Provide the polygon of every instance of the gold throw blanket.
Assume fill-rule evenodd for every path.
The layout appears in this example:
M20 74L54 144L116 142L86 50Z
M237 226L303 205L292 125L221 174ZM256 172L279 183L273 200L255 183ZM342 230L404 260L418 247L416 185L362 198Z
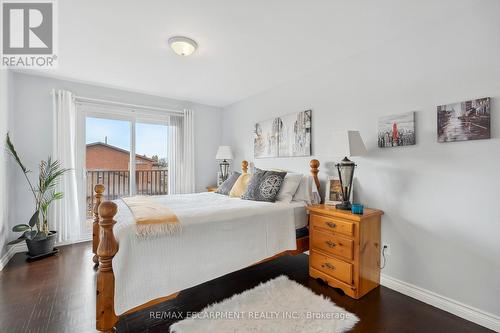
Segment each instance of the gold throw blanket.
M176 215L165 205L155 202L152 198L143 196L135 196L131 197L126 197L122 199L131 211L135 221L138 236L147 237L165 235L171 235L181 232L182 227Z

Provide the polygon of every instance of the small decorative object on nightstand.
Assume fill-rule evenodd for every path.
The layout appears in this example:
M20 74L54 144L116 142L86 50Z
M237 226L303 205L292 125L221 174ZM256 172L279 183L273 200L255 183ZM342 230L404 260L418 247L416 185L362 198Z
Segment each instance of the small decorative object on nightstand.
M342 289L346 295L358 299L379 285L380 281L380 236L382 211L374 209L365 208L362 215L353 214L349 211L337 209L331 206L323 205L312 205L307 208L310 214L309 223L310 239L309 275L314 278L320 278L334 288Z
M357 203L353 203L352 206L351 212L354 214L362 215L364 212L364 206L361 204Z
M217 191L218 187L214 185L215 186L207 186L206 188L208 193L209 192L213 192Z

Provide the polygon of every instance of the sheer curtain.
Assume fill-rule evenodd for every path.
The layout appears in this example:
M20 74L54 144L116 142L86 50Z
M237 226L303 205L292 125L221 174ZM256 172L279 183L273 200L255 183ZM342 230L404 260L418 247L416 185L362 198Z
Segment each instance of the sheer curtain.
M174 194L195 193L195 165L194 142L194 114L193 110L185 109L182 115L171 115L170 118L168 148L168 166L169 170L168 175L169 193Z
M59 243L63 243L75 241L80 239L82 227L81 225L78 195L77 166L77 115L74 97L71 92L62 90L52 90L53 104L53 147L52 158L60 161L63 168L72 169L63 176L58 185L57 190L63 193L63 199L55 202L51 210L51 217L50 221L51 225L57 232Z

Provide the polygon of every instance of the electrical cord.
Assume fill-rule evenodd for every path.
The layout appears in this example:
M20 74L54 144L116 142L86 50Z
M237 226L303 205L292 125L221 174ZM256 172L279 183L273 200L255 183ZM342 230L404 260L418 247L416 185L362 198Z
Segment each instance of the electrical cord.
M387 248L387 247L388 246L384 245L382 250L383 264L380 268L380 269L384 269L384 268L386 264L386 260L385 251Z

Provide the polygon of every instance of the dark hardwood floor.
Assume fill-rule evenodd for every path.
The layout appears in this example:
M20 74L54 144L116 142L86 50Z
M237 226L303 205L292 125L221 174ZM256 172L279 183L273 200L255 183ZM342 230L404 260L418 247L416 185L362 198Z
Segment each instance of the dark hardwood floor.
M284 257L233 273L182 292L177 299L156 306L144 311L127 316L120 321L117 328L119 332L168 332L168 327L173 321L150 318L150 311L178 312L197 311L208 305L253 287L262 282L283 274L309 288L316 293L327 296L338 305L355 314L361 319L351 332L387 333L392 332L492 332L484 328L418 301L383 287L378 288L359 300L354 300L308 277L307 270L307 255L301 255L294 257ZM24 254L17 254L0 274L0 332L12 333L25 332L95 332L95 272L91 263L91 248L89 242L62 247L59 255L35 262L27 263Z

